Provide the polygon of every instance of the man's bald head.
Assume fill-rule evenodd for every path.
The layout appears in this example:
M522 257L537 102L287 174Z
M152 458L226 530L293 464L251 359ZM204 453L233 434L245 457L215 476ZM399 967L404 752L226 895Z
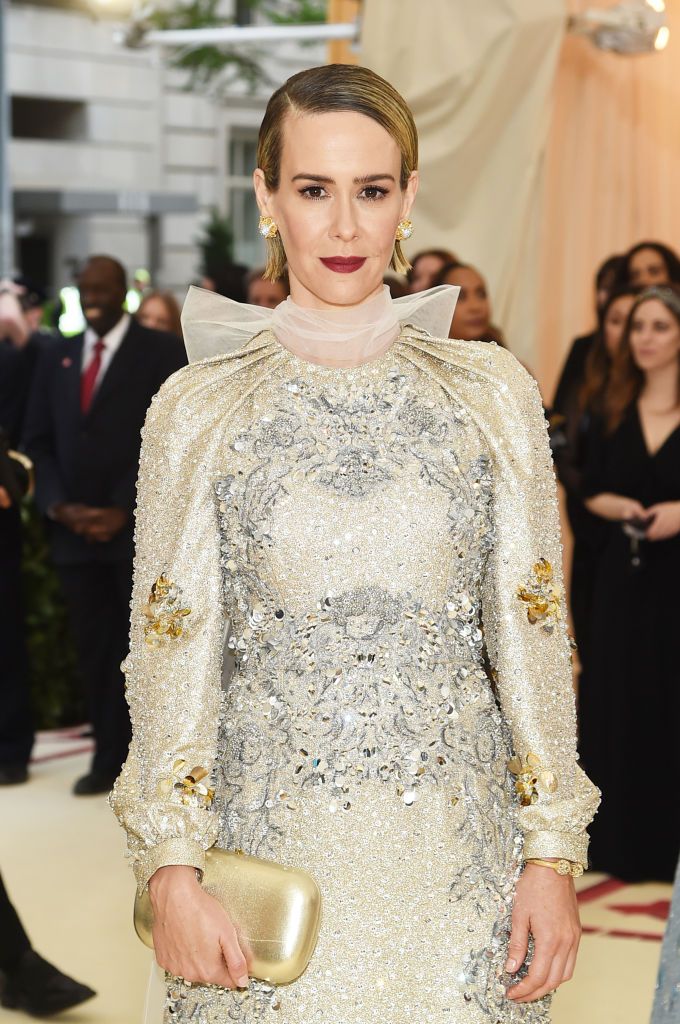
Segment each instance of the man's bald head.
M126 271L123 265L120 261L113 257L105 255L94 255L89 257L81 274L90 269L101 275L109 277L116 282L118 286L127 292L127 276Z
M127 290L127 279L124 267L117 259L104 255L95 255L88 259L78 279L81 304L85 318L91 328L101 337L108 333L119 321L123 313Z

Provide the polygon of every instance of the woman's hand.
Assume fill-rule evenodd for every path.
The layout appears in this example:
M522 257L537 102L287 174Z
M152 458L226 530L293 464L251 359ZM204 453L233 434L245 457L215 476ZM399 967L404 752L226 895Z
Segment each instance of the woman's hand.
M659 503L647 509L647 514L653 517L645 533L645 539L652 541L666 540L680 533L680 501Z
M540 998L572 978L581 932L575 890L571 876L560 876L551 868L527 863L517 885L506 971L515 974L524 961L527 953L529 934L534 938L534 954L526 977L508 989L508 998L518 1002L529 1002Z
M248 986L248 972L246 959L239 945L234 925L218 902L201 888L193 867L179 866L167 866L157 870L150 880L149 887L154 916L153 938L155 955L159 966L175 976L194 983L213 984L230 989Z
M585 500L584 505L592 513L603 518L614 521L627 521L633 519L647 519L651 510L645 508L640 502L635 499L612 493L604 492Z

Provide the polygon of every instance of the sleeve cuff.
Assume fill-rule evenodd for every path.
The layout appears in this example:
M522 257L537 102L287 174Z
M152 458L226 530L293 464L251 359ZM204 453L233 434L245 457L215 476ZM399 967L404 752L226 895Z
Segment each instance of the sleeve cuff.
M532 831L525 834L525 839L523 855L524 860L532 858L556 858L569 860L581 864L585 869L588 863L587 856L589 839L587 833L574 833L550 831Z
M162 842L137 854L134 863L134 871L140 895L145 890L151 877L159 868L172 865L192 866L203 873L205 869L205 850L201 845L193 840L184 838L173 838Z

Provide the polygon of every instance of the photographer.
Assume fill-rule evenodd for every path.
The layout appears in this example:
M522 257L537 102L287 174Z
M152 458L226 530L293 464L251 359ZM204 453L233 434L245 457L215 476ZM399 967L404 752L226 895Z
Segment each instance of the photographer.
M20 586L21 546L20 502L32 487L32 468L29 460L13 447L18 441L37 342L32 334L26 288L4 280L0 284L0 651L0 785L25 782L33 739L28 690L28 669ZM49 1016L80 1004L94 996L94 991L63 973L34 950L0 877L0 1005L21 1010L37 1017Z
M13 906L0 876L0 1005L12 1009L20 1010L37 1017L47 1017L78 1005L95 996L94 990L68 976L42 957L32 948L30 940Z
M25 782L28 776L27 767L33 743L33 732L29 702L27 657L21 597L21 526L19 505L30 484L28 461L17 452L20 433L34 364L39 343L33 336L29 310L36 307L27 288L10 281L0 281L0 644L3 654L0 676L0 786Z

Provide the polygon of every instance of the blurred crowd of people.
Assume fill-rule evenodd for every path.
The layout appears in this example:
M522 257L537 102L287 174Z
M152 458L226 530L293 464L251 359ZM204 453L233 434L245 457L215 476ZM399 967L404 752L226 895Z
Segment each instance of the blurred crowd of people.
M675 750L680 712L677 681L680 556L680 259L669 247L647 240L605 261L595 281L595 330L573 342L547 416L558 475L563 485L573 540L570 604L578 651L580 740L583 765L605 796L592 830L591 866L626 879L672 879L680 848L680 819L674 814ZM25 784L34 737L28 685L29 665L21 603L21 501L35 483L34 500L43 518L72 631L94 739L94 753L89 772L74 783L76 796L108 793L126 757L130 731L121 664L126 656L132 573L135 488L141 431L148 406L165 379L186 362L178 302L174 295L138 281L139 305L129 312L126 270L115 258L95 255L80 269L78 288L86 329L69 338L44 325L45 292L22 278L0 283L0 565L2 672L0 711L0 785ZM449 337L505 344L502 329L495 324L484 275L446 249L418 252L406 279L390 276L384 279L394 297L444 284L461 287ZM21 928L22 940L0 945L0 968L10 979L2 998L31 1012L52 1012L93 995L38 957ZM201 285L236 301L273 308L289 296L288 280L267 281L263 271L225 262L203 278ZM21 925L0 882L0 934L18 934ZM647 828L636 828L642 807Z
M629 881L649 879L672 880L680 851L680 820L674 810L677 775L675 746L680 720L680 698L677 684L680 649L676 632L680 603L677 581L680 575L680 262L675 252L659 242L643 241L624 254L610 257L598 270L595 281L596 329L573 343L559 381L551 411L551 429L557 473L564 486L573 542L570 605L579 655L579 722L581 759L588 774L603 792L603 802L591 829L591 866ZM646 828L636 827L636 814L643 808ZM651 786L647 767L653 765Z

